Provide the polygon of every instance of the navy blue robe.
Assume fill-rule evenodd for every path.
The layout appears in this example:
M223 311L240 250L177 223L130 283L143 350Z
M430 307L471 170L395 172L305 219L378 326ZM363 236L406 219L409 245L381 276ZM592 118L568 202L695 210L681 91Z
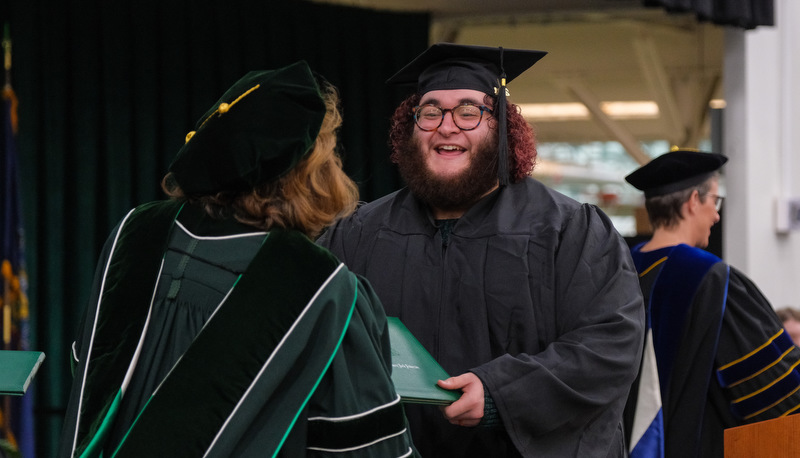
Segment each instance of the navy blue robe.
M633 258L637 267L647 308L647 316L651 326L663 415L663 449L667 458L690 457L723 458L724 429L795 413L800 409L800 374L797 370L800 351L792 342L770 304L752 281L717 257L703 250L685 245L679 245L642 253L640 246L633 249ZM637 383L631 393L631 399L626 410L626 421L629 437L640 387ZM656 456L645 452L642 456Z

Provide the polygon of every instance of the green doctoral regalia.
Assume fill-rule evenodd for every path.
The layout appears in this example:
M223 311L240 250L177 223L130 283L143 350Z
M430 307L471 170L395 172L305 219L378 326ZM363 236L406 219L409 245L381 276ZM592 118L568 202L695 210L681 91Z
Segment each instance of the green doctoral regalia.
M340 456L345 457L410 456L414 453L399 400L390 379L390 350L385 316L371 288L325 250L313 244L304 234L289 230L262 232L230 220L210 219L201 208L172 202L155 202L132 210L107 242L79 338L74 345L75 377L63 431L59 457L146 457Z

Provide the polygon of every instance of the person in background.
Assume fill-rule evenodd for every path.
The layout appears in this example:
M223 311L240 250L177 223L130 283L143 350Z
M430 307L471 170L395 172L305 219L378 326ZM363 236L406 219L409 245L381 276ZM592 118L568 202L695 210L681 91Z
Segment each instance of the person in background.
M170 199L141 205L125 216L106 242L81 331L74 345L74 380L60 444L60 457L202 457L277 456L405 457L415 455L404 413L391 380L390 351L385 313L370 286L312 240L324 227L355 208L359 191L344 173L335 150L337 131L341 123L336 89L314 76L304 61L278 69L250 72L232 86L200 120L171 165L162 185Z
M452 377L438 383L443 388L463 391L459 399L443 409L421 405L406 405L414 441L423 457L624 457L622 409L638 368L643 337L643 303L629 249L606 215L594 205L582 204L552 190L530 177L536 157L534 133L515 105L506 101L507 84L544 56L545 52L440 43L429 48L391 78L389 84L408 84L416 89L395 111L390 132L393 159L408 186L364 206L325 232L318 242L332 250L353 271L368 277L389 315L398 317Z
M776 313L781 320L784 328L791 338L795 345L800 346L800 311L794 308L788 306L776 310Z
M681 149L663 154L628 175L625 180L644 193L646 209L654 231L651 239L631 249L646 303L648 328L641 372L631 394L626 411L626 430L632 457L723 457L724 429L795 413L800 409L800 373L797 369L800 354L769 303L753 282L738 270L706 251L712 226L720 220L719 212L723 199L719 187L719 170L728 160L724 155Z

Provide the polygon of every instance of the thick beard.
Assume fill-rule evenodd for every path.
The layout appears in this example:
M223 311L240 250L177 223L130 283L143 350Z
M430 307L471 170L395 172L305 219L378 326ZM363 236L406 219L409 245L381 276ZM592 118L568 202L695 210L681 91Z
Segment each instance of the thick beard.
M398 166L399 172L414 196L436 209L447 211L465 211L497 185L497 133L491 133L478 147L477 152L471 159L468 166L458 174L445 177L437 175L428 168L425 159L419 140L413 134L400 148Z

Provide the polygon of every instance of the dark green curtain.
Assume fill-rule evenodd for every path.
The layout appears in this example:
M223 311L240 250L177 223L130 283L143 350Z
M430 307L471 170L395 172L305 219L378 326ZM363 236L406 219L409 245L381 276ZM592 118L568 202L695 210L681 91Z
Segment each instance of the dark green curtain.
M47 358L34 383L38 457L53 457L71 380L68 353L94 273L97 256L110 230L131 206L161 197L159 182L189 129L226 88L249 70L274 68L302 58L341 90L345 123L341 134L346 171L359 182L363 200L371 200L399 188L400 180L388 159L387 133L389 116L405 94L384 84L386 79L428 46L429 16L422 14L398 14L293 1L241 0L216 1L142 0L134 2L60 0L5 0L0 7L0 20L10 25L13 48L12 83L19 99L20 131L18 140L21 168L34 348L46 352Z
M702 22L710 22L724 26L732 26L747 29L753 29L759 26L774 26L774 0L642 0L643 5L647 7L662 7L670 13L694 13L698 20Z

